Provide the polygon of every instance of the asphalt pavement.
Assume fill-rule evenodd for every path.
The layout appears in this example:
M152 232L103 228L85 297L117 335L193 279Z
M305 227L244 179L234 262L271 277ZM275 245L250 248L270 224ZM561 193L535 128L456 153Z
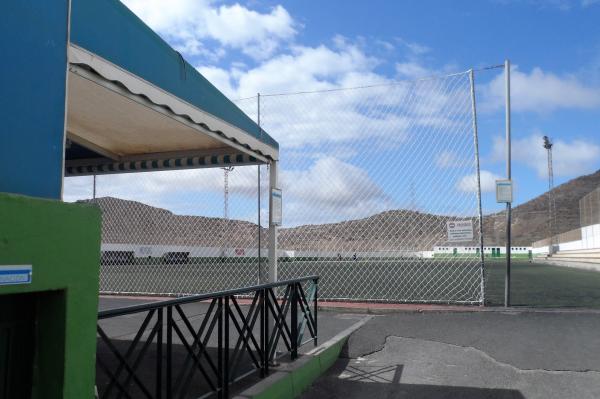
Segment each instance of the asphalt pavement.
M561 398L600 398L600 313L596 311L517 311L497 312L436 313L399 313L376 316L350 337L341 357L328 373L317 380L301 398L347 399L360 398L513 398L544 399Z

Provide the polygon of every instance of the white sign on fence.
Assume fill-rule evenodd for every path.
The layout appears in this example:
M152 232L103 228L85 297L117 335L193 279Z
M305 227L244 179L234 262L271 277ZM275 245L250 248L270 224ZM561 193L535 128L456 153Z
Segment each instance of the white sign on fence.
M448 241L456 242L459 241L463 242L466 241L472 241L474 236L473 232L473 228L472 221L468 220L461 221L447 221L447 227Z

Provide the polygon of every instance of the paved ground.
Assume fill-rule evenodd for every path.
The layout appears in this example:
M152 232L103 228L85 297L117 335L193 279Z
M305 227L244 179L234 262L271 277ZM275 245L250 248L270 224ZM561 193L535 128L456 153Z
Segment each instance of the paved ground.
M574 398L600 398L600 312L511 312L441 313L430 312L389 314L375 317L351 336L342 356L328 374L322 377L304 394L303 398L434 398L525 398L529 399Z

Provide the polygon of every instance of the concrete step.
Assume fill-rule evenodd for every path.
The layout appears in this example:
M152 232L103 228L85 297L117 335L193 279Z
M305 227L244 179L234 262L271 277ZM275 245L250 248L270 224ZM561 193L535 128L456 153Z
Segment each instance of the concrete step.
M556 266L567 267L600 272L600 261L590 261L587 259L583 260L580 258L557 258L549 257L547 258L540 258L536 260L536 263L540 263L545 264Z
M551 256L551 258L570 258L589 259L600 259L600 253L566 253L560 252Z
M559 254L595 254L599 256L600 256L600 248L593 248L591 249L568 250L562 250L557 253Z
M545 258L545 259L550 261L554 260L559 261L572 261L588 263L599 263L600 265L600 257L594 258L588 257L566 256L560 256L553 255L555 256Z

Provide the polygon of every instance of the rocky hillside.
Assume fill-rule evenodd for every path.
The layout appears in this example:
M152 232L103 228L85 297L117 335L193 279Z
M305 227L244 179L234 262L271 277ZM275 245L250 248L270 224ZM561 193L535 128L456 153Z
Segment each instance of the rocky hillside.
M581 176L554 188L553 192L556 204L557 233L569 231L580 227L579 220L579 200L588 193L600 186L600 170L592 174ZM548 236L548 197L546 193L514 208L512 212L513 223L512 228L513 241L515 245L529 245ZM484 239L487 244L503 244L505 235L505 212L484 216Z
M103 212L103 241L113 243L131 243L144 244L255 247L257 239L257 227L254 223L235 220L226 221L221 218L176 215L167 210L154 207L138 202L107 197L89 201L97 204ZM405 250L430 250L433 245L443 245L446 234L446 222L450 217L405 210L390 210L366 218L329 224L311 225L280 229L279 242L282 249L346 251ZM595 173L579 177L553 189L556 202L558 233L579 228L579 199L600 185L600 170ZM547 236L547 195L543 194L513 209L513 245L528 245ZM484 235L486 245L503 245L505 232L505 212L484 216ZM267 241L267 230L263 228L261 237L265 246Z

